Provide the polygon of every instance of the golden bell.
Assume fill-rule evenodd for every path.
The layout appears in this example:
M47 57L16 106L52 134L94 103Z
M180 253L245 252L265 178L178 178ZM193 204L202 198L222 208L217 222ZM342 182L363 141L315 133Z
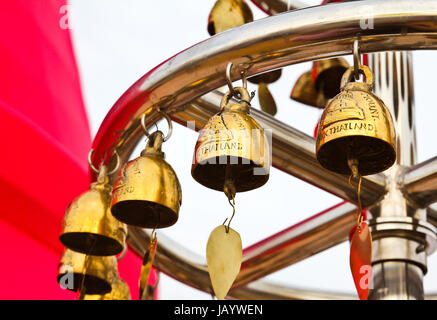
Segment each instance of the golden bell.
M253 15L250 8L244 0L217 0L208 18L208 33L212 36L221 32L244 24L253 21Z
M103 295L90 295L88 294L83 297L83 300L131 300L131 296L129 287L126 282L121 279L117 276L112 284L112 289L110 292Z
M314 107L324 109L328 100L324 96L322 92L317 92L313 83L312 78L312 71L308 71L301 75L296 82L294 86L290 95L290 98L301 103Z
M66 249L59 263L57 280L60 285L66 289L73 291L81 291L87 294L105 294L111 291L111 285L116 277L118 277L117 262L115 256L97 256L87 255Z
M120 253L123 249L127 232L127 229L125 225L113 217L110 211L111 195L111 187L108 183L107 170L107 166L102 166L99 172L98 180L90 186L90 190L84 193L77 198L68 206L63 222L63 232L60 237L60 241L69 249L86 254L102 256L115 255Z
M313 63L312 74L312 78L316 91L322 93L326 99L330 99L337 95L340 91L340 83L342 76L346 71L349 67L348 62L343 58L331 58L333 59L328 59L316 61Z
M350 82L354 68L349 68L342 77L341 84L341 92L331 100L322 115L319 125L316 144L316 155L320 164L329 170L342 174L351 174L350 164L353 159L357 163L358 171L361 175L374 174L386 170L394 163L396 156L395 142L396 138L391 114L382 101L369 91L373 88L372 74L368 66L360 66L358 70L366 76L366 83L356 82Z
M200 132L195 148L194 157L191 173L194 179L201 184L209 188L223 192L225 184L232 183L235 192L242 192L257 188L265 184L269 180L270 158L269 145L263 129L249 114L250 96L245 88L238 87L233 89L241 96L240 103L229 102L230 92L225 94L221 102L221 111L212 117Z
M162 132L158 131L150 135L146 148L142 151L141 156L124 165L120 171L113 188L111 210L115 218L127 224L145 228L162 228L172 226L178 219L178 215L182 199L181 187L178 179L173 169L164 159L165 155L161 150L163 139Z

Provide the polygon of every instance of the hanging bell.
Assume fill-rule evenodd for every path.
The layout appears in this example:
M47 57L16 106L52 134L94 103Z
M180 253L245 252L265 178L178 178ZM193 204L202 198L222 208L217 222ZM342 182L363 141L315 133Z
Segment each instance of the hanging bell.
M343 75L349 67L348 62L343 58L331 58L333 59L318 60L313 63L312 74L312 80L314 84L315 90L322 93L325 98L329 100L335 96L340 92L340 83Z
M396 156L395 142L396 138L393 122L390 112L381 100L369 91L373 88L372 74L368 66L359 66L359 70L366 78L366 83L356 82L350 82L354 72L354 67L348 68L341 80L341 92L330 101L323 113L319 125L316 144L316 156L320 164L327 169L342 174L351 174L351 163L355 162L361 175L374 174L386 170L394 163Z
M112 284L112 289L110 292L103 295L90 295L88 294L84 295L83 300L131 300L131 296L129 287L126 282L121 279L117 276Z
M248 77L248 81L255 84L258 84L258 96L261 110L273 116L277 113L276 103L267 85L276 81L280 78L282 72L280 68L279 70L275 70L249 78Z
M270 166L270 158L269 145L263 129L249 114L250 98L248 91L244 88L238 87L233 90L240 95L240 102L236 103L230 100L231 90L224 95L221 102L221 111L212 117L200 132L195 148L193 164L191 173L194 179L201 184L214 190L223 191L225 186L233 188L236 193L251 190L259 187L268 182Z
M80 291L87 294L105 294L111 291L111 285L116 277L118 277L117 262L115 256L97 256L87 255L66 249L59 263L57 281L62 287L71 291Z
M125 164L120 171L113 188L111 211L115 218L127 224L145 228L162 228L172 226L178 219L178 215L182 199L181 187L178 179L172 167L164 160L165 156L161 149L163 141L163 135L161 131L156 131L149 136L148 142L146 148L142 151L141 156Z
M217 0L208 18L208 25L207 29L209 34L212 36L219 33L224 31L244 24L253 21L253 15L250 8L244 0Z
M326 106L327 100L321 91L316 91L314 84L312 80L312 71L307 71L300 76L296 82L294 86L290 95L290 98L301 103L314 107L322 109Z
M68 206L63 222L63 231L60 237L62 244L68 248L75 251L87 254L101 256L106 256L119 254L123 249L127 233L127 229L125 225L113 217L110 211L111 195L111 187L109 183L107 168L106 166L101 166L98 178L96 182L91 184L90 190L86 192L77 198Z

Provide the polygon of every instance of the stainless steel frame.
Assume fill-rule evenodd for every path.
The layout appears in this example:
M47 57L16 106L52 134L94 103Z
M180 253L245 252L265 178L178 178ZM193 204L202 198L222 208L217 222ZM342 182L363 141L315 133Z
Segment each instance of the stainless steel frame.
M370 0L347 3L333 4L293 11L264 19L221 33L182 52L168 60L139 79L117 102L104 120L93 143L94 157L99 160L103 153L117 146L123 161L126 161L142 134L140 127L140 116L146 112L149 125L159 118L158 109L168 113L177 122L194 121L196 129L200 129L210 116L218 110L220 93L211 91L225 84L224 75L226 64L230 61L240 69L245 69L248 76L300 62L343 55L351 54L353 41L359 38L361 52L376 52L390 50L406 50L435 49L437 45L437 0L418 1L398 0ZM310 292L273 284L257 279L292 264L343 241L353 224L353 205L346 203L313 217L294 227L289 228L245 250L243 268L229 297L237 298L316 299L331 298L349 298L344 295ZM422 209L434 200L435 170L434 165L420 164L410 169L400 162L396 176L377 175L364 179L362 196L365 205L371 208L376 220L376 227L387 227L398 232L392 237L401 237L398 230L421 226L428 243L432 243L435 230L423 220L427 217ZM278 168L350 201L355 202L354 192L348 185L345 177L333 174L320 167L314 159L314 139L254 109L253 114L264 127L273 129L273 165ZM180 248L169 239L161 237L156 260L161 270L180 281L204 291L211 292L211 287L204 260ZM406 215L402 221L397 220L381 221L385 200L391 198L394 191L408 199L405 211L418 213L411 215ZM146 231L130 227L129 244L140 254L144 253ZM372 12L374 29L361 29L363 12ZM415 265L410 268L420 283L423 271L413 258ZM381 262L387 262L387 268L393 268L389 257L383 255ZM420 298L420 289L413 297ZM321 236L327 238L319 242Z

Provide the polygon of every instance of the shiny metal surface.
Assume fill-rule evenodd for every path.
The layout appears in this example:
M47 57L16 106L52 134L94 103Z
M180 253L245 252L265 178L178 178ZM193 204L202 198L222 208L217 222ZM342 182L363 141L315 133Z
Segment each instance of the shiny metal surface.
M426 161L406 169L402 181L404 194L416 205L421 208L425 208L433 203L437 201L437 156Z
M140 120L142 114L147 113L149 125L159 118L158 109L168 113L177 121L194 120L198 130L210 112L204 107L205 101L196 104L193 100L225 84L224 73L226 65L230 60L239 69L245 69L248 76L300 62L351 54L353 42L359 34L361 52L377 52L385 50L402 50L433 49L437 48L437 0L415 1L414 6L408 0L369 0L350 3L341 3L289 12L250 23L222 33L185 50L160 65L141 78L120 98L108 114L101 126L93 143L96 152L93 159L100 159L102 154L117 146L124 163L142 135ZM302 179L349 200L354 198L345 178L332 176L314 165L314 139L287 127L285 131L276 131L277 140L273 139L273 165ZM205 291L211 291L205 264L203 260L191 254L169 239L161 238L156 261L162 270L178 280ZM292 244L292 239L301 241L302 248L282 252L284 260L275 262L277 268L282 268L344 240L347 234L340 233L323 246L318 242L318 248L305 241L312 235L317 239L333 225L334 214L330 210L322 215L328 220L318 219L316 223L311 219L282 234ZM235 289L229 295L235 298L295 298L348 298L342 295L309 292L260 281L256 281ZM403 201L402 193L391 175L389 179L389 194L384 199L393 199L395 207L389 206L389 201L385 201L372 212L376 216L389 215L387 208L400 215L407 211L409 216L422 220L425 216L423 211L410 208L398 212L397 208L407 208ZM366 182L368 190L363 195L363 202L370 206L384 194L384 177L373 176ZM144 254L145 236L143 229L130 228L129 243L139 254ZM254 260L247 267L248 279L256 279L268 273L255 271L262 262L254 253ZM374 29L361 29L360 22L364 17L359 13L371 10L374 15ZM346 213L347 204L343 207L339 224L345 228L351 228L354 219ZM256 121L274 122L279 128L283 125L261 113ZM265 250L270 250L272 239L263 244ZM419 267L415 279L422 280ZM298 159L290 159L290 149L295 155ZM243 263L250 260L248 253ZM420 299L420 292L413 295ZM287 143L296 138L296 143ZM274 256L269 252L269 260ZM233 76L237 77L237 69Z
M375 74L375 92L385 103L391 112L396 130L397 159L394 165L383 173L386 177L388 191L384 198L378 205L371 209L372 217L370 223L373 238L372 263L374 270L374 289L369 295L369 299L424 299L424 295L422 279L427 270L426 258L427 248L429 255L435 248L436 232L434 228L426 222L426 213L424 209L418 208L404 197L401 184L398 183L405 167L413 166L416 161L416 146L414 96L411 52L383 52L369 55L369 65Z
M424 299L423 278L423 272L419 267L413 264L402 262L387 261L387 262L376 264L373 268L374 273L373 286L374 289L369 291L369 300L420 300ZM428 298L433 299L433 295Z

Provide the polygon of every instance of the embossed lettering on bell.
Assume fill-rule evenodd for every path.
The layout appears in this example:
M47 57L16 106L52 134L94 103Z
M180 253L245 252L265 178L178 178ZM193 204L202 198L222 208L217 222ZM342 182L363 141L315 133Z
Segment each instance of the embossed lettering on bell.
M222 110L211 118L200 132L195 148L192 175L196 181L207 187L217 190L223 191L225 180L232 179L237 192L252 190L263 185L268 181L270 166L270 147L262 127L251 117L248 103L243 101L251 101L245 88L235 88L243 93L242 102L227 101L230 93L224 96L222 103Z

